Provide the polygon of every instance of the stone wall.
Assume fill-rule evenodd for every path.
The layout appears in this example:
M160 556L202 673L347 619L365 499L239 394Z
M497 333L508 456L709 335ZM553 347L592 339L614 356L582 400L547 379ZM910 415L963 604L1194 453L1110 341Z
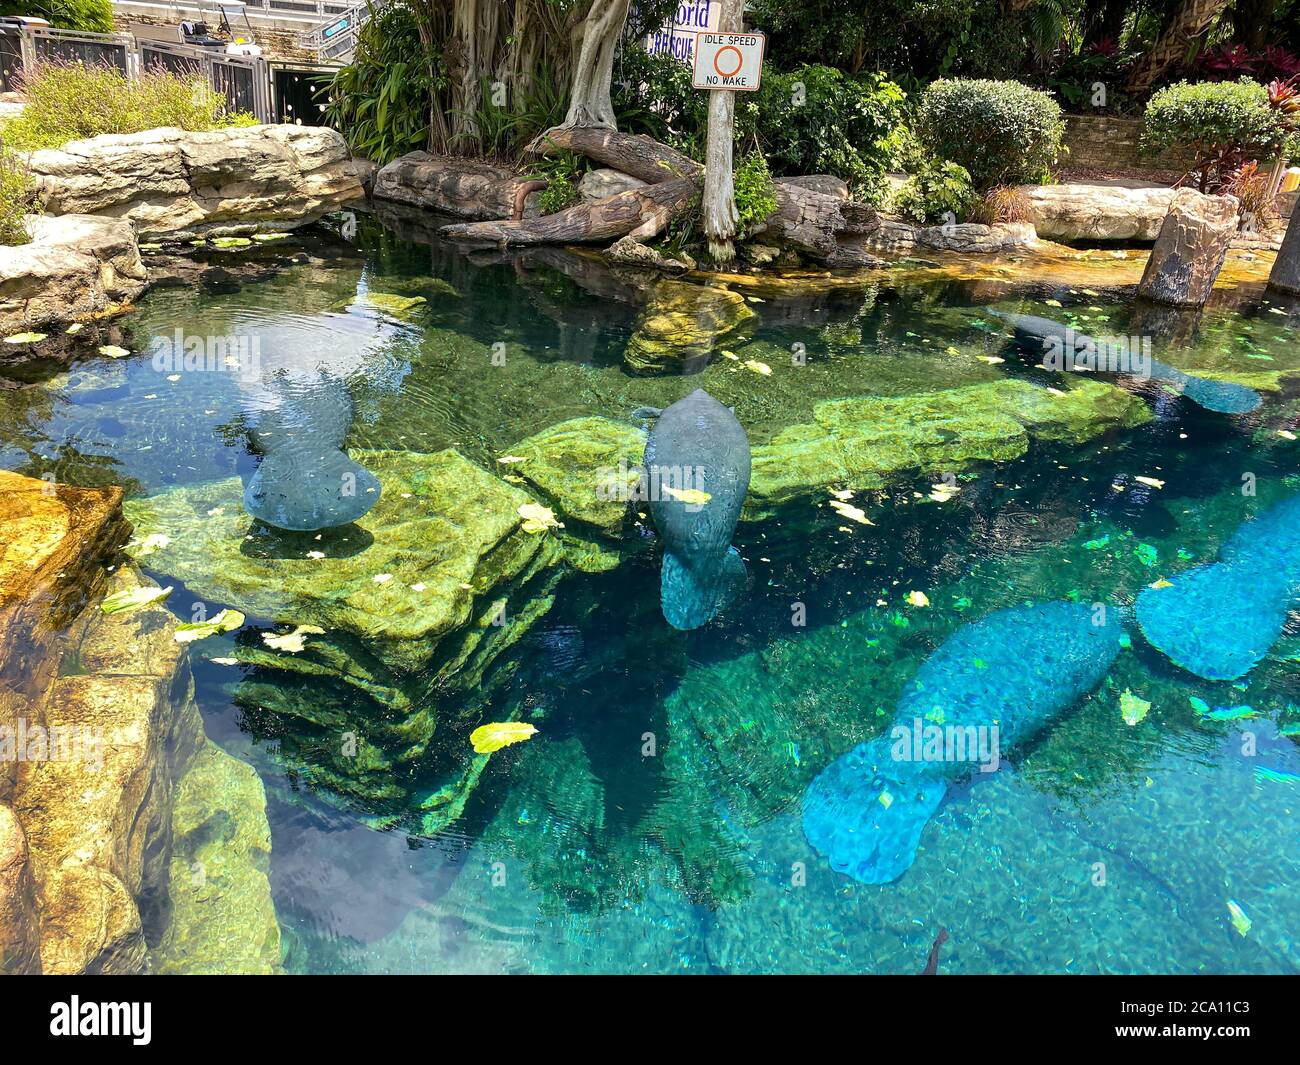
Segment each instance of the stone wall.
M1142 119L1097 115L1065 115L1066 127L1064 141L1070 153L1061 160L1061 167L1068 169L1080 169L1184 172L1194 161L1184 152L1168 151L1152 158L1139 153L1139 143L1143 127Z

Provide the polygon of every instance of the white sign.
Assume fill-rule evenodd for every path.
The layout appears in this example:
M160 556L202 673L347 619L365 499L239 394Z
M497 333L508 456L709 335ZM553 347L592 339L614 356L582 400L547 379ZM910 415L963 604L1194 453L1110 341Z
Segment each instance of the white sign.
M646 51L653 55L665 52L688 64L693 61L696 34L701 31L716 31L720 20L721 0L684 0L678 7L673 17L658 29L649 33L645 40Z
M765 37L762 33L720 33L702 32L697 34L693 70L693 86L700 89L719 90L756 91L760 86Z

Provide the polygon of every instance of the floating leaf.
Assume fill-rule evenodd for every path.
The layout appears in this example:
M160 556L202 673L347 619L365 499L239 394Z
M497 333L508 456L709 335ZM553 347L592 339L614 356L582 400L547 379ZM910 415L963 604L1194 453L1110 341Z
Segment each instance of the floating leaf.
M216 657L208 659L210 662L225 666L231 666L238 665L240 661L236 658L226 657Z
M101 345L98 349L99 353L111 358L118 359L126 357L130 355L129 349L114 345Z
M1242 907L1235 900L1229 899L1227 905L1233 927L1243 937L1247 935L1251 929L1252 923Z
M885 809L889 809L892 805L894 800L891 794L886 790L881 793L878 797L878 801Z
M1188 701L1193 710L1199 715L1209 714L1210 708L1209 704L1199 697L1195 696L1191 696Z
M109 615L137 610L149 606L166 598L173 590L172 586L161 588L154 586L141 586L136 588L119 591L108 596L101 602L100 608L103 613Z
M660 493L672 499L691 505L701 506L709 502L712 497L709 492L699 489L680 489L667 485L660 485Z
M526 461L525 457L513 455L506 455L498 457L497 462L501 464L511 464Z
M1271 782L1293 784L1300 783L1300 775L1292 772L1272 769L1268 767L1256 766L1254 772L1257 779Z
M1098 550L1108 546L1111 537L1107 534L1100 538L1090 540L1081 545L1087 550Z
M563 528L562 524L556 519L552 509L535 503L520 504L516 511L523 520L522 527L524 531L531 533L540 533L545 531L549 528Z
M741 364L746 368L754 372L764 376L769 376L773 373L771 367L765 363L755 360L746 360Z
M1150 708L1151 703L1134 694L1126 688L1120 697L1120 706L1123 719L1130 726L1134 726L1145 718Z
M1163 578L1161 578L1147 586L1150 588L1156 590L1171 587L1173 586L1171 582Z
M1149 567L1155 565L1158 560L1158 552L1156 548L1149 544L1141 543L1134 550L1134 555L1145 565Z
M1135 476L1135 481L1156 489L1161 489L1165 486L1165 481L1146 476Z
M304 648L306 635L321 635L325 633L324 629L310 625L298 625L290 632L286 634L262 633L262 641L272 649L295 653L301 652Z
M1240 705L1229 707L1217 707L1205 715L1208 719L1216 721L1227 721L1238 720L1257 716L1257 712L1251 705Z
M931 603L923 591L910 591L906 598L906 602L910 605L917 607L928 607Z
M829 506L842 517L869 526L874 525L862 509L837 499L830 501Z
M232 631L241 627L246 619L243 613L226 607L208 621L182 624L175 630L173 638L177 643L189 643L218 633Z
M36 332L20 332L4 338L4 342L15 345L36 343L46 338L48 334Z
M149 534L143 541L127 545L127 549L137 560L148 556L156 551L164 549L170 545L171 541L170 537L160 533Z
M382 585L387 583L392 580L392 574L386 573L376 574L372 579L373 583Z
M481 754L489 754L509 745L525 741L539 731L531 724L516 722L498 722L483 725L477 728L471 733L470 740L475 752Z
M80 332L84 328L84 324L80 322L75 322L68 326L65 332L68 335L74 335Z

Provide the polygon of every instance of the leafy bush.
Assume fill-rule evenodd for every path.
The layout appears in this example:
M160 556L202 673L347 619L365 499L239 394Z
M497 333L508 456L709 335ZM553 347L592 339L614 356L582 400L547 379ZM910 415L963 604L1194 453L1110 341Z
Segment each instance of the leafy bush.
M1050 95L1014 81L944 79L932 83L923 94L917 114L917 134L932 158L951 160L966 168L976 189L983 190L998 184L1038 183L1047 180L1060 152L1064 126L1060 106Z
M1179 83L1156 92L1146 106L1141 149L1151 155L1173 147L1193 152L1196 162L1191 171L1199 174L1201 191L1216 189L1246 161L1270 159L1287 150L1296 129L1295 116L1271 103L1269 90L1263 85L1244 78L1234 82Z
M757 98L757 135L774 173L782 175L829 173L843 178L862 199L877 200L884 189L884 173L890 168L899 145L899 132L903 126L905 98L902 88L881 74L866 74L855 79L831 67L809 64L783 74L766 74Z
M1252 160L1244 164L1228 176L1223 185L1222 191L1237 198L1239 203L1240 228L1246 231L1257 231L1269 228L1277 222L1278 216L1274 197L1271 193L1271 182L1269 173L1261 168L1257 162Z
M869 198L881 191L885 171L893 164L903 123L905 96L899 85L876 73L854 78L830 67L809 64L785 73L766 71L759 93L736 93L735 134L740 144L756 137L773 175L832 173L842 178L859 194ZM628 49L617 74L614 101L620 130L652 136L695 158L702 159L707 136L707 93L692 89L690 67L666 54L650 56L643 49Z
M226 100L211 89L205 79L156 70L142 72L137 79L129 79L115 67L74 63L44 63L22 81L27 103L23 111L3 127L3 140L9 148L26 151L59 146L69 141L109 133L131 133L161 127L174 127L194 131L212 130L235 123L246 124L245 116L226 112Z
M11 246L29 243L31 239L24 226L24 217L28 212L31 193L31 181L26 165L22 159L6 148L0 148L0 245Z
M965 168L956 163L945 161L924 168L910 178L893 196L892 207L895 213L912 222L923 224L949 220L961 222L979 199L972 185L971 177Z
M7 0L0 4L0 15L19 15L44 17L54 28L94 32L111 32L113 28L111 0L35 0L31 2L13 2Z
M776 191L767 162L760 152L751 152L737 162L733 172L734 196L738 219L736 232L742 240L774 212L777 206Z
M429 62L412 11L404 5L391 5L372 18L360 30L352 62L323 81L322 88L328 98L323 119L343 135L352 151L381 165L427 145L432 96L436 87L435 72L441 68Z

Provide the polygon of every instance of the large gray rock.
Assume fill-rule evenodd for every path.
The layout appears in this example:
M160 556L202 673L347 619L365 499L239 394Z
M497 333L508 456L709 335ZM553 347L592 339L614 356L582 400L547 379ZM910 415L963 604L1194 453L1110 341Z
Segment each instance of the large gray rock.
M1113 186L1064 184L1022 187L1033 211L1032 221L1039 238L1058 241L1155 241L1176 190L1171 188L1126 188Z
M405 203L472 220L497 220L511 218L518 189L527 179L504 168L460 158L435 155L424 151L415 151L396 159L379 170L374 179L372 195L376 198Z
M864 245L871 250L893 255L908 255L919 249L974 254L989 254L1016 251L1034 250L1040 244L1034 226L1029 223L1002 223L991 226L973 223L930 226L915 226L897 218L883 217L879 228L864 238Z
M647 182L612 168L598 168L585 173L579 183L579 191L585 203L595 202L632 189L645 187Z
M38 202L48 214L97 214L127 219L141 238L235 235L261 230L282 230L300 227L365 194L340 133L323 127L264 125L200 132L164 128L123 135L104 135L33 153L30 161Z
M1203 306L1208 299L1238 226L1238 200L1231 196L1208 196L1187 188L1177 190L1137 289L1139 295L1156 302L1180 306Z
M28 245L0 247L0 333L11 334L105 310L131 301L146 288L147 277L130 223L119 219L73 214L58 217L36 216L27 219L32 241Z

